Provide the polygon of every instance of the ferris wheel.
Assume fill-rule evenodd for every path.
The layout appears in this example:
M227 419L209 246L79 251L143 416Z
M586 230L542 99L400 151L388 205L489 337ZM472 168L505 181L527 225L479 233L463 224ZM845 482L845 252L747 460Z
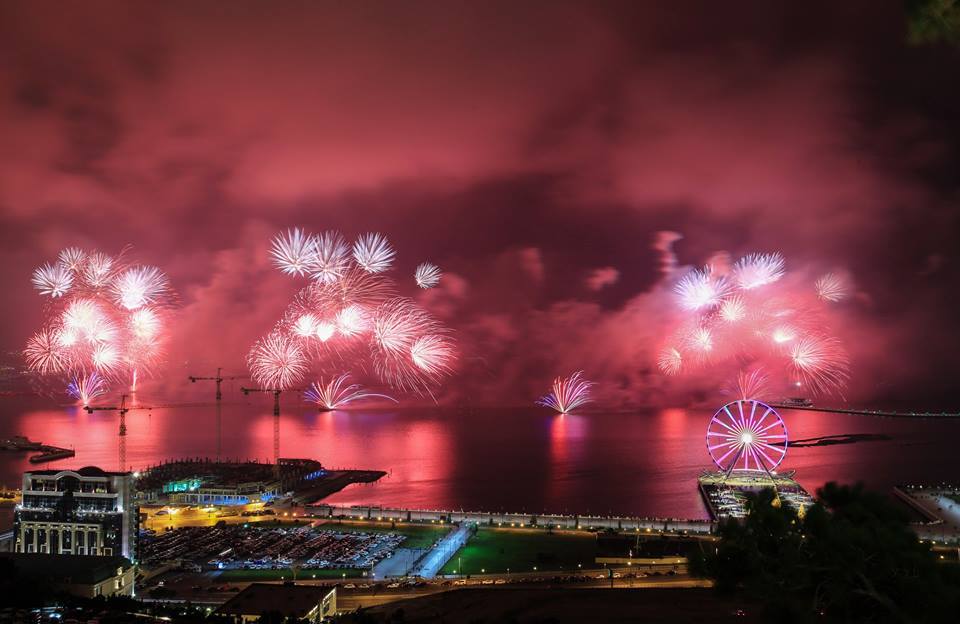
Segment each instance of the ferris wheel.
M715 413L708 426L706 440L708 451L716 465L722 470L728 473L735 469L772 471L781 463L786 453L788 439L786 427L781 417L772 407L754 399L741 399L724 405Z

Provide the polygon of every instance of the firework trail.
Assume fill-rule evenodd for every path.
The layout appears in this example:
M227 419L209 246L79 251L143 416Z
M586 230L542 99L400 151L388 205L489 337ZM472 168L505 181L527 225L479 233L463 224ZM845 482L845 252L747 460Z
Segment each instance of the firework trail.
M427 289L435 287L439 282L442 275L441 270L436 265L426 262L421 264L416 268L415 275L415 280L418 286L423 289Z
M61 251L56 262L44 264L33 273L32 282L39 294L48 298L43 327L28 340L23 352L28 369L46 389L48 382L59 381L66 384L70 395L91 397L108 390L111 384L128 381L147 374L161 361L168 334L166 327L175 296L167 277L159 268L129 264L123 253L115 257L99 251L70 247Z
M331 231L314 236L298 228L276 236L270 249L273 262L281 272L295 276L310 276L311 282L298 292L269 336L256 343L247 358L254 378L267 387L289 386L314 373L328 375L335 381L344 370L375 374L381 383L399 390L428 395L450 373L456 360L455 349L447 329L413 300L398 295L395 281L387 275L397 253L381 233L368 233L360 236L350 248L340 233ZM437 283L440 273L438 268L424 264L434 270L424 272L422 287Z
M747 400L751 399L762 400L769 395L769 378L761 369L757 369L750 371L739 371L735 380L724 389L724 394L738 400Z
M582 378L583 371L578 371L566 378L558 377L554 380L551 391L536 401L536 404L552 409L559 413L564 414L592 402L591 391L594 384Z
M674 329L657 356L657 366L667 376L676 376L709 366L727 366L735 370L745 363L755 363L767 372L755 374L753 379L737 379L733 384L754 388L759 376L806 387L816 395L840 394L849 379L849 361L841 342L830 335L825 303L840 300L846 295L847 281L842 273L830 273L820 278L813 289L789 278L783 256L778 253L756 253L746 255L731 263L725 255L718 255L704 268L690 270L679 278L674 287L678 308Z
M304 394L304 400L317 404L323 412L339 409L355 401L372 398L380 398L390 400L397 404L397 400L387 395L367 392L358 384L349 384L349 374L341 374L326 382L322 380L312 383L309 389Z

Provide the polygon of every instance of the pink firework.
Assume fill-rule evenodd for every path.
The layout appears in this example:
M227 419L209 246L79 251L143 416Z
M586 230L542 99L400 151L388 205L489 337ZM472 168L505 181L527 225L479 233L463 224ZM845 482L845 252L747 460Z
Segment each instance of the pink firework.
M790 360L797 381L809 387L815 392L822 393L839 392L845 385L849 378L849 363L846 353L837 339L825 336L806 336L795 342L790 350Z
M782 383L790 381L804 385L814 394L840 393L849 378L849 364L840 342L830 334L829 309L822 303L843 297L842 279L831 274L817 281L817 298L796 280L786 279L784 257L778 253L747 255L733 262L725 261L726 254L716 254L717 259L705 268L687 272L675 286L678 308L669 346L658 354L657 363L663 374L676 375L718 365L736 369L745 363L754 363Z
M307 360L300 346L290 339L278 333L273 333L258 341L254 346L248 356L248 364L253 379L265 388L281 390L288 389L298 382L302 381L308 370Z
M591 391L594 384L583 379L583 371L578 371L566 378L558 377L554 380L551 391L536 401L536 404L552 409L559 413L564 414L592 402Z
M322 410L328 411L342 408L353 402L366 399L377 398L385 399L397 403L396 399L384 394L373 393L365 391L359 384L349 384L349 374L341 374L326 382L322 380L312 383L310 387L304 394L304 400L314 403Z
M33 277L36 283L41 277L48 288L40 289L58 300L48 306L45 327L29 341L24 352L28 367L39 381L62 375L75 384L96 371L98 383L104 385L144 373L159 362L167 335L165 311L172 307L174 294L165 275L157 267L129 266L121 256L114 257L98 251L88 251L72 247L60 251L56 265L47 265Z
M658 358L658 365L661 371L666 374L671 376L680 374L683 368L683 358L681 352L674 347L666 347L660 351Z
M454 352L452 346L445 338L435 335L426 335L416 339L411 347L411 358L417 367L431 375L438 375L449 371L454 357Z
M70 366L69 350L61 343L58 331L44 329L34 335L28 342L24 350L24 354L28 368L44 375L65 372Z
M848 296L849 288L849 279L845 274L836 272L830 272L817 279L815 283L815 287L817 295L820 300L833 303L841 301Z
M397 389L432 395L431 388L451 371L455 357L453 343L444 327L413 300L397 296L395 282L385 275L396 254L383 235L372 233L362 235L350 249L338 232L329 231L317 236L309 235L298 229L275 239L272 256L282 272L300 275L304 268L314 280L297 294L274 331L275 336L284 339L289 347L300 349L305 370L330 373L346 370L375 371L382 383ZM262 341L255 346L249 357L251 368L259 361L263 346ZM308 258L306 250L308 240L312 241L312 253ZM303 256L294 264L293 258Z

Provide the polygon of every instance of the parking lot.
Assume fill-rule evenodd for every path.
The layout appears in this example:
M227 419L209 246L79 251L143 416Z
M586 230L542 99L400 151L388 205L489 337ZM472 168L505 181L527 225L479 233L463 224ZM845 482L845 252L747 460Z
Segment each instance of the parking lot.
M184 527L160 533L146 533L141 539L141 561L144 566L152 567L171 562L177 562L198 570L253 570L282 569L298 566L305 569L368 569L389 556L406 540L404 535L386 532L337 531L310 526L292 527L260 527L234 524L209 527Z

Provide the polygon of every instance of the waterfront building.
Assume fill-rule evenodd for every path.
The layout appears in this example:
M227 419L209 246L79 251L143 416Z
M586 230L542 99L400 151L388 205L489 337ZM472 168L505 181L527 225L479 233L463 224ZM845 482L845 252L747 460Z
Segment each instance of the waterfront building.
M324 621L337 614L336 588L312 585L274 584L252 583L218 609L216 613L245 623L257 621L265 614L278 613L284 621L291 619L316 623Z
M77 470L44 470L27 472L23 474L22 501L15 511L14 529L15 551L19 553L120 556L136 562L136 543L138 528L138 511L134 503L134 494L131 473L108 472L96 467L85 467Z
M46 555L38 553L11 553L0 554L0 558L7 559L12 562L13 571L18 577L39 583L53 591L65 593L84 598L120 596L134 596L135 568L127 558L119 556L63 555Z

